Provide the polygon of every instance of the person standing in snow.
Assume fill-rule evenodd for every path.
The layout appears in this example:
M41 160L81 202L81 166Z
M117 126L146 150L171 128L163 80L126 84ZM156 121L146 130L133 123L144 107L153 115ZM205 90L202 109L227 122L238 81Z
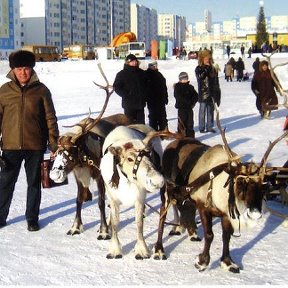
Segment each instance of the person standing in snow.
M264 60L260 62L259 68L259 72L255 72L251 84L251 88L253 92L256 96L256 106L262 118L268 119L270 118L271 110L277 110L278 100L275 90L276 85L271 75L270 70L268 66L268 61Z
M122 99L122 106L124 110L124 114L130 119L131 123L138 124L145 124L145 114L144 109L146 105L147 97L148 81L147 76L145 71L139 68L139 62L137 58L134 54L130 54L126 57L124 67L121 71L117 73L113 85L115 91Z
M184 132L185 137L195 137L194 124L194 113L193 109L198 100L198 94L193 85L192 86L189 82L188 74L185 72L181 72L178 77L180 81L174 85L174 96L176 100L175 107L178 111L178 132Z
M231 63L230 60L225 64L224 74L225 72L225 78L227 82L231 81L232 83L233 68Z
M169 104L168 103L168 95L167 90L166 79L158 69L158 65L157 61L152 61L154 62L149 63L146 72L148 79L148 83L149 91L147 95L147 104L149 113L148 118L149 116L149 125L157 131L161 131L168 127L167 114L165 105Z
M204 50L199 53L198 61L198 65L195 70L195 72L198 84L199 104L199 129L200 133L210 132L214 133L216 132L213 127L214 125L214 102L221 104L220 103L220 89L219 84L218 73L213 64L213 60L209 50Z
M237 72L237 81L240 82L243 80L243 73L245 69L245 65L241 57L239 57L238 60L235 65L235 69Z
M258 56L253 63L252 66L254 70L254 73L259 72L259 68L260 60Z
M246 57L245 56L245 48L243 44L242 44L240 48L240 50L242 58Z
M41 165L47 145L52 152L56 151L58 147L57 142L59 134L56 115L50 91L44 84L40 82L33 68L35 65L35 55L28 51L20 50L10 54L9 59L9 64L11 69L7 76L11 81L4 84L0 89L0 128L2 156L5 163L5 167L0 173L0 228L6 226L6 221L11 203L15 186L21 167L23 160L26 174L27 184L27 196L25 217L28 225L28 231L36 231L40 229L38 222L41 197Z

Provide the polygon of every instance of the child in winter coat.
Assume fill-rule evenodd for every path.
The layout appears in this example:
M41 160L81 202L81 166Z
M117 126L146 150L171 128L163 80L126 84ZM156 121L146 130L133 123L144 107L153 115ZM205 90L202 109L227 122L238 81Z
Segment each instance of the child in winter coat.
M194 124L194 114L193 109L198 100L198 94L194 88L189 82L189 78L187 72L181 72L179 75L179 82L174 85L174 96L176 100L175 106L178 110L178 132L183 133L187 137L195 137Z

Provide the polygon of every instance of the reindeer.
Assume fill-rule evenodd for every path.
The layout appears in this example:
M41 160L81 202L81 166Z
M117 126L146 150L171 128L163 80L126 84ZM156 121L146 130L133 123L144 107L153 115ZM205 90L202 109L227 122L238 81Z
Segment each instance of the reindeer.
M127 127L121 126L114 129L105 139L103 146L103 155L100 166L105 187L111 210L110 215L112 234L112 239L109 251L106 257L109 259L115 259L122 258L122 254L121 245L118 236L119 213L120 205L135 206L135 216L137 228L137 238L135 248L135 259L145 259L151 257L143 236L143 221L144 205L147 193L157 193L164 184L164 178L158 171L153 163L153 154L158 154L157 160L161 159L162 153L162 148L159 136L172 137L177 135L167 131L161 131L157 132L148 126L144 125L131 125Z
M217 121L224 145L216 145L211 147L191 138L175 140L167 146L163 153L162 172L167 181L161 189L161 200L160 217L157 241L155 245L154 260L167 259L163 247L162 239L167 211L170 203L176 203L180 211L182 218L188 215L181 212L181 207L189 203L192 219L183 219L184 224L190 221L195 222L195 216L193 205L197 206L204 232L204 250L196 257L195 266L201 272L208 267L210 260L210 249L214 236L212 228L212 217L221 217L223 246L220 266L224 269L234 273L240 273L240 268L232 259L230 255L229 243L232 234L239 229L252 226L262 216L262 201L264 196L265 175L275 169L266 167L268 157L273 147L282 139L287 136L288 131L271 143L264 155L260 165L253 163L242 163L240 157L230 149L223 130L220 125L218 106L217 111Z
M106 100L100 113L96 119L91 118L90 115L86 118L82 120L77 124L68 132L60 136L58 140L59 147L55 154L55 159L49 177L57 183L64 181L69 173L73 171L77 185L76 212L75 218L72 226L66 234L71 235L79 234L84 231L81 214L83 202L92 200L92 195L89 189L91 179L96 180L99 194L98 203L100 211L101 221L98 240L105 240L110 238L105 212L105 191L103 181L99 167L102 154L101 150L105 138L109 132L119 125L126 125L130 124L129 119L123 114L117 114L107 117L101 118L107 106L110 95L114 92L111 90L107 79L104 74L99 63L98 65L99 69L107 84L106 87L93 83L106 91Z

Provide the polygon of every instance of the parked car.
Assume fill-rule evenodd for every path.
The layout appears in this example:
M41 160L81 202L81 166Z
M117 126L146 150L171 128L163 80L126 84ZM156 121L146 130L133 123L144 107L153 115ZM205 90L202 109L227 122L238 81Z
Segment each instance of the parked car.
M193 59L198 59L198 51L190 51L188 54L188 60Z

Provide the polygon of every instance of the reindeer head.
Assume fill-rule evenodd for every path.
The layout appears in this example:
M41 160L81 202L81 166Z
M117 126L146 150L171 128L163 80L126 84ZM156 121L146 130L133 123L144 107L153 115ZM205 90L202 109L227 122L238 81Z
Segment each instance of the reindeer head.
M235 155L230 148L226 139L225 132L221 126L219 118L219 109L215 103L215 107L217 114L217 125L221 133L221 135L224 145L224 149L228 157L228 166L227 171L229 175L229 212L233 219L240 215L245 218L253 220L260 218L262 211L262 203L267 187L266 177L267 175L267 169L271 171L271 168L267 168L267 159L273 148L279 141L288 136L288 131L286 131L279 137L270 144L261 161L260 166L252 162L248 163L242 163L239 156Z
M87 158L87 150L89 149L87 141L89 141L89 132L101 119L105 111L108 104L109 99L114 90L109 88L111 88L105 75L101 67L101 65L99 62L98 67L101 73L105 80L107 85L105 86L100 85L94 82L94 84L98 86L106 91L106 97L105 102L100 113L97 118L93 119L89 117L91 113L89 113L88 117L82 120L78 123L72 126L65 126L75 129L60 137L58 141L58 147L54 163L49 175L52 180L57 183L62 182L66 179L68 173L72 171L76 165L80 166L85 163L85 165L89 164L90 159ZM100 158L101 149L99 147L98 156L96 151L97 159L101 159ZM100 141L98 138L94 145L100 145ZM99 161L95 164L99 165Z
M125 175L125 176L130 183L132 183L138 187L144 189L149 192L157 192L164 184L164 177L156 170L154 165L151 159L151 151L145 147L142 141L137 139L132 140L127 142L122 143L118 142L114 145L110 146L108 150L113 156L113 174L111 180L114 186L118 187L120 175L119 174Z

